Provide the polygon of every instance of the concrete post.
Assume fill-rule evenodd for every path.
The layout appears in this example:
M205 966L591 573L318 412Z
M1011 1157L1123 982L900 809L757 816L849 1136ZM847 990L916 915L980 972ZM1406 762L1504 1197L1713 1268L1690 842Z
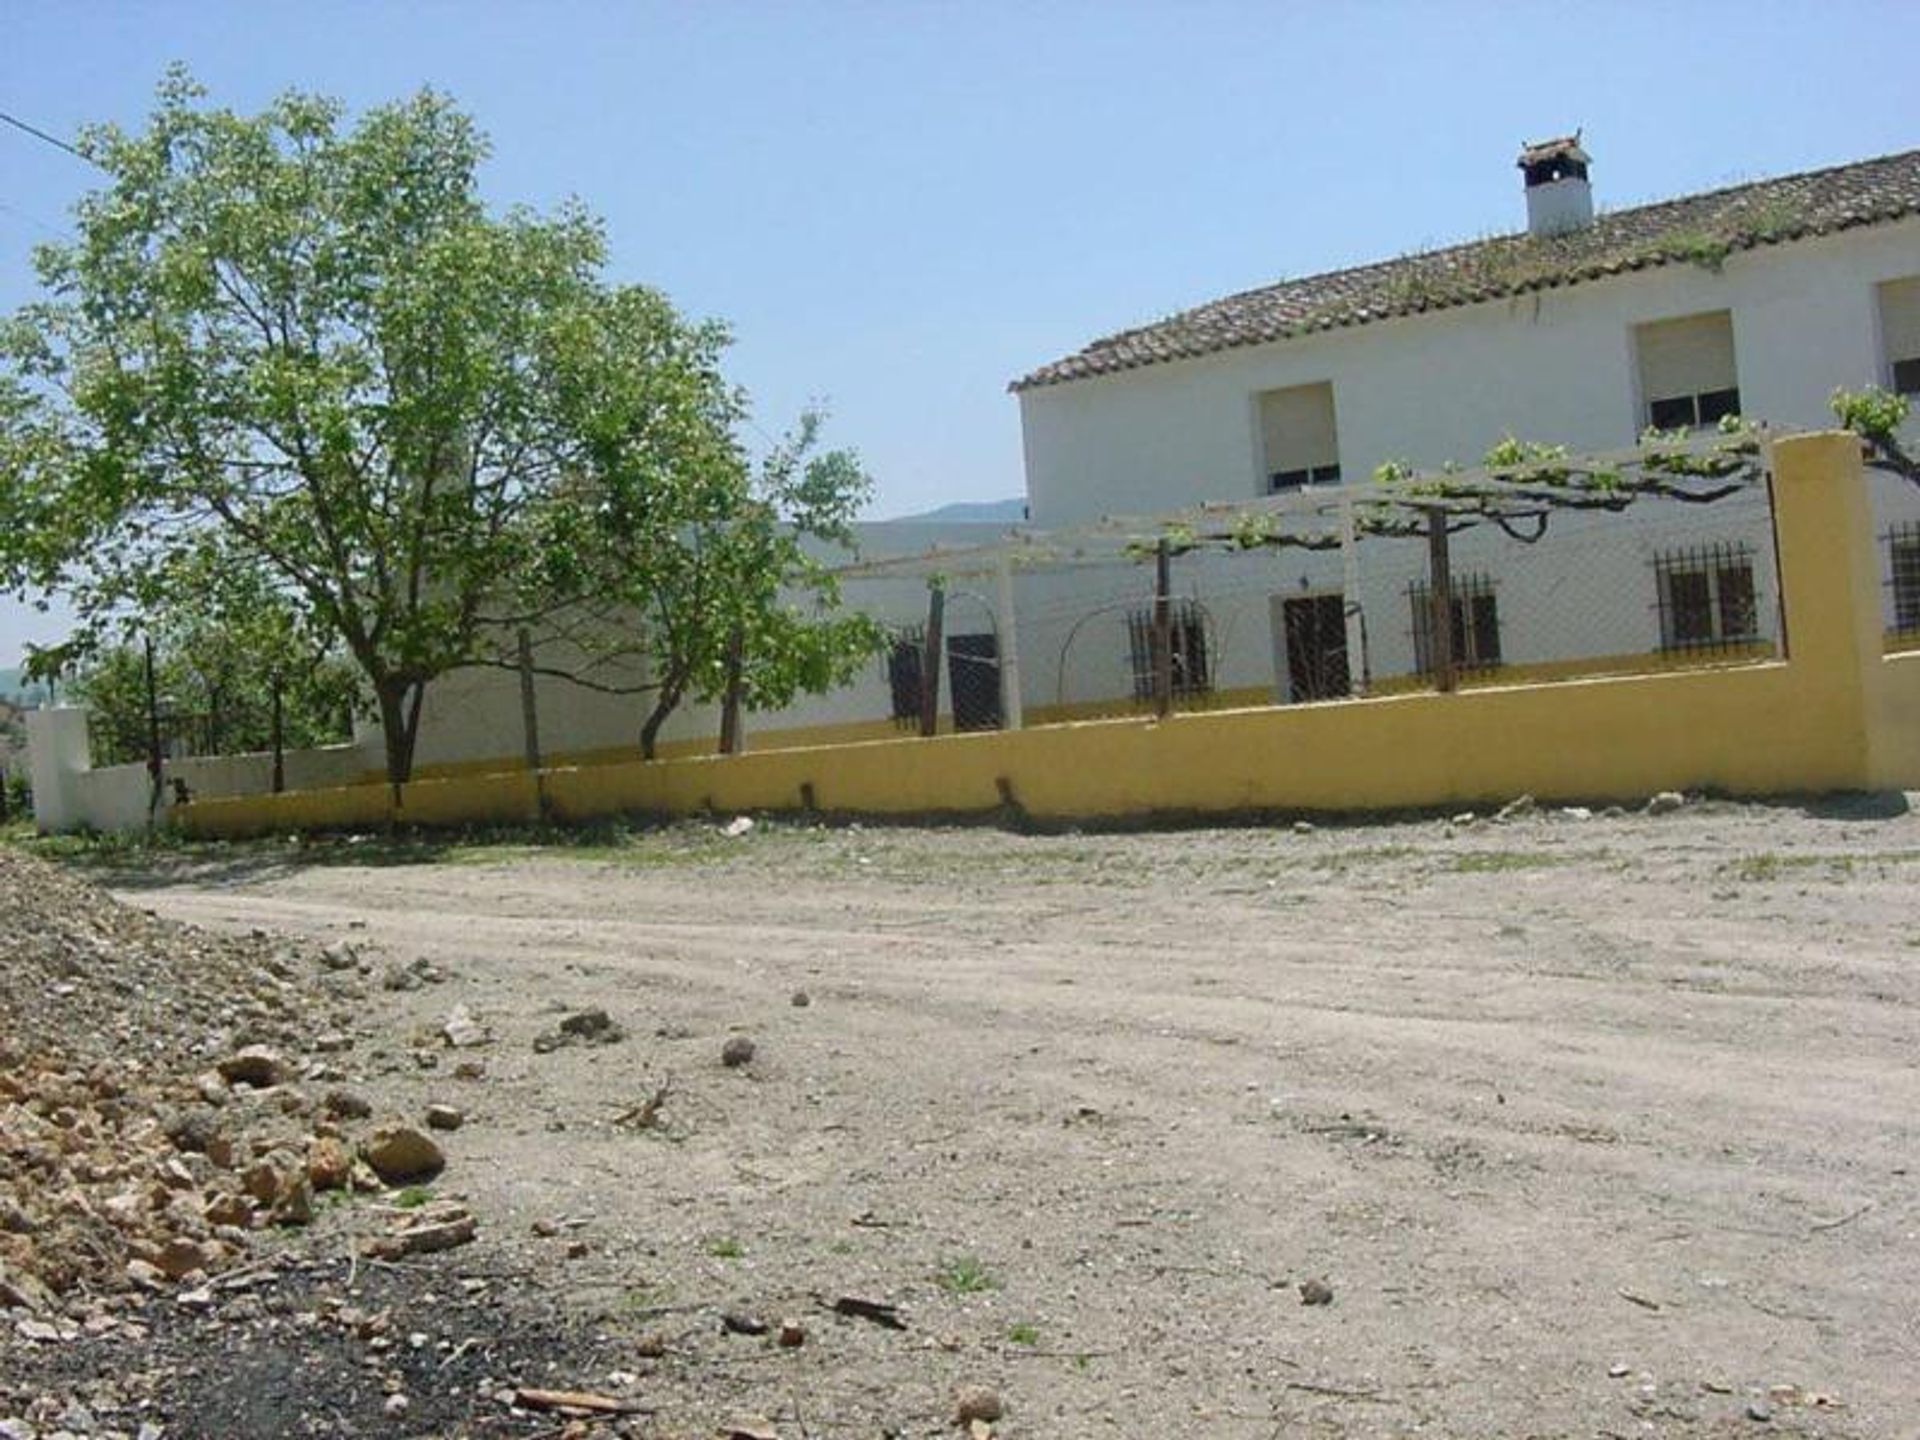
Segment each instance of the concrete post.
M1022 730L1024 722L1017 640L1017 625L1010 558L1004 552L999 558L997 578L997 622L1002 696L1003 727L1010 730Z
M33 710L26 714L30 771L36 826L41 833L59 833L83 823L72 791L73 777L92 769L87 709L77 707Z

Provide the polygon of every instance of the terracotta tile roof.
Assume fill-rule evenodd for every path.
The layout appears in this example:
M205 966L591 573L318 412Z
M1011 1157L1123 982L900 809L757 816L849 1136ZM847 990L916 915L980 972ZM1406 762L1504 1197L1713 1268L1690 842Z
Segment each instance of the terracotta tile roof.
M1581 283L1682 262L1717 267L1733 251L1784 243L1920 214L1920 150L1723 189L1599 215L1589 227L1554 237L1509 234L1246 291L1101 340L1012 382L1015 391L1068 382L1283 339Z

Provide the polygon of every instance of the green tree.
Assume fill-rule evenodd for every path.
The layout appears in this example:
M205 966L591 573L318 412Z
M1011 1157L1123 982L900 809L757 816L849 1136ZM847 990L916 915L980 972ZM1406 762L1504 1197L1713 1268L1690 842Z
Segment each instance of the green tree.
M607 467L610 481L589 506L600 527L593 539L564 553L591 556L598 571L584 588L598 598L593 604L572 606L565 618L568 637L588 664L560 674L603 691L642 693L650 697L638 730L642 755L651 760L664 722L687 700L713 702L727 693L737 673L740 701L750 710L778 709L804 694L848 683L884 640L880 627L867 616L841 610L838 581L822 558L828 546L852 547L851 521L871 487L855 456L845 449L815 454L823 417L811 410L763 460L756 476L736 465L715 466L686 487L679 504L634 523L629 513L657 488L657 481L628 487L621 467ZM592 673L617 660L639 660L647 677L636 685L596 682Z
M381 719L390 782L410 778L425 688L457 667L501 662L516 623L558 624L597 604L616 567L721 517L748 492L749 465L732 432L743 404L718 370L725 329L683 320L657 291L607 282L601 226L578 206L490 215L476 188L486 142L447 98L428 92L346 122L334 101L291 92L254 117L204 106L198 87L171 71L144 132L92 127L78 144L109 181L77 206L75 241L43 247L36 260L48 298L13 317L0 338L0 579L69 591L87 617L193 608L183 590L211 562L267 590L357 667Z
M146 649L153 647L155 692L168 734L185 740L195 753L244 753L336 743L351 736L353 712L364 707L359 675L256 573L222 564L216 551L188 555L159 588L173 598L166 607L139 619L100 620L54 647L30 648L28 675L68 678L72 695L92 709L96 744L104 764L146 757L151 744Z

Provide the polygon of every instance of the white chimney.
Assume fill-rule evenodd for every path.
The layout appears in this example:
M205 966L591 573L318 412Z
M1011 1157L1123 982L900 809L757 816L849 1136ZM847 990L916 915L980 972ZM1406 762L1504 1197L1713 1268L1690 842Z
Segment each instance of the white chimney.
M1591 225L1594 210L1587 170L1591 160L1581 147L1578 130L1573 135L1524 145L1517 163L1525 177L1529 234L1540 237L1559 235Z

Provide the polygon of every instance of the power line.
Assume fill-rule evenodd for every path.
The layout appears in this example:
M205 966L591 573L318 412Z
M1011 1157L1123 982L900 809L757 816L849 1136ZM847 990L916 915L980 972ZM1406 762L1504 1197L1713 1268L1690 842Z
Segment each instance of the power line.
M0 120L89 164L97 163L71 144L54 136L43 130L4 111L0 111Z

